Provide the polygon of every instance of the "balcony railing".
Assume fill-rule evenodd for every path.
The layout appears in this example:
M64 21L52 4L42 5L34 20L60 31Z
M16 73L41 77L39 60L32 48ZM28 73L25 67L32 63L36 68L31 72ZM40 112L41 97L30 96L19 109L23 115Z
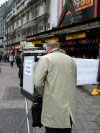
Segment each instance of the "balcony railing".
M21 29L25 29L31 27L35 25L34 20L32 20L27 23L23 25L22 25Z
M35 23L40 22L40 21L48 18L49 14L47 13L44 14L40 16L35 18L34 21Z

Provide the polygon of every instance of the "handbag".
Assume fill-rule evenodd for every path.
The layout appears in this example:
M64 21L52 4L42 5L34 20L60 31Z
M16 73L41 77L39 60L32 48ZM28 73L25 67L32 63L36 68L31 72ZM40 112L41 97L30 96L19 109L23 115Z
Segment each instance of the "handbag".
M43 125L41 123L41 119L42 105L42 96L38 95L34 97L34 102L32 108L32 115L33 121L32 126L35 127L42 127Z

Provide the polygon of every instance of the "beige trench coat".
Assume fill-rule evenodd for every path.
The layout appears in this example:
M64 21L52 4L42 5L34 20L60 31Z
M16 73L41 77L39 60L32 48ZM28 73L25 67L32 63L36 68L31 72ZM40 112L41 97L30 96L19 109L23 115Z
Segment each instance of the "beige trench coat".
M44 56L40 59L36 69L35 76L35 86L38 92L42 95L43 95L43 104L41 120L42 124L47 127L56 128L71 128L70 119L71 118L74 125L75 111L76 92L76 86L77 72L76 65L72 58L70 57L60 50L55 49L53 52Z

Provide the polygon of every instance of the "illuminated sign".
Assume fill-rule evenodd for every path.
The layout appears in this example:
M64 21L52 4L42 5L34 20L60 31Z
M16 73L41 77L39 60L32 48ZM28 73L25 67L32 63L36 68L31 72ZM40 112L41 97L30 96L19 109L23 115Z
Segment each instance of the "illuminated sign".
M41 43L40 39L39 41L33 41L32 44L41 44Z
M57 38L49 38L51 39L46 39L45 42L47 42L47 43L51 41L58 42L59 39Z
M73 16L71 12L69 10L67 13L65 17L63 23L62 21L62 26L67 25L74 23L81 22L87 20L92 19L99 16L99 12L100 12L98 9L99 9L99 4L100 6L99 0L73 0L73 4L75 5L75 9L76 13L78 16L77 22L74 20L72 16ZM65 3L65 1L61 0L60 1L59 5L60 4L59 8L60 6L60 14L61 14L63 7Z
M70 40L74 39L85 38L86 37L86 33L76 33L78 34L68 35L66 36L66 40Z
M78 11L89 7L93 6L93 0L75 0L75 5Z

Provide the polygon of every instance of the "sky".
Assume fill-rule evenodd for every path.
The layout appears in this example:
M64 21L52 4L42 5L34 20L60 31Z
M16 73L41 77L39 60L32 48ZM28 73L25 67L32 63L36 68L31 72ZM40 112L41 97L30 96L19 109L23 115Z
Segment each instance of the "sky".
M0 0L0 5L4 3L6 0Z

